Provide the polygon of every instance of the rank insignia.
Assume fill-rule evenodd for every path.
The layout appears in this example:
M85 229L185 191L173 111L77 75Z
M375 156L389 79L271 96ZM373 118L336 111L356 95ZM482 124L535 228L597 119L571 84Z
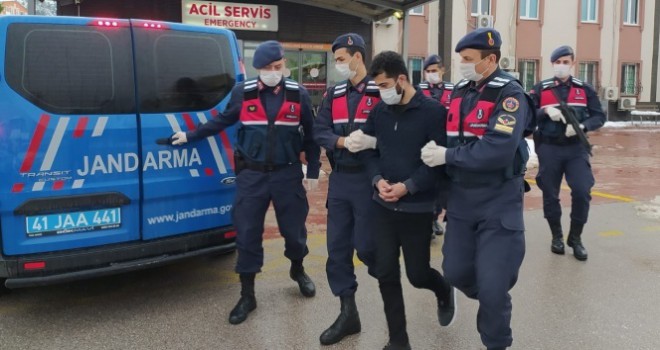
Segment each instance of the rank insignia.
M513 128L516 124L516 120L514 116L506 114L503 114L497 117L495 125L494 130L499 132L511 135L513 132Z

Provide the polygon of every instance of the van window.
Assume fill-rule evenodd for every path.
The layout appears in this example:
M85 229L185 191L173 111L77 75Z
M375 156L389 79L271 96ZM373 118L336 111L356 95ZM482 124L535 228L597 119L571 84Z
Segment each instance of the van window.
M165 113L211 109L220 103L233 87L236 79L232 50L227 37L223 35L207 33L163 31L143 28L134 29L136 48L136 68L138 80L138 96L141 113Z
M40 108L54 114L110 114L135 113L135 97L133 81L132 57L129 28L102 28L87 26L14 23L9 26L7 37L5 73L8 85L21 96Z

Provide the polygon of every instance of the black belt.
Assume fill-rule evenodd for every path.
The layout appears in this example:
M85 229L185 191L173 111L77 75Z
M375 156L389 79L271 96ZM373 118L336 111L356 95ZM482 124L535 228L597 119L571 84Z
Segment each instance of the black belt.
M541 134L540 142L542 143L556 145L570 145L579 143L580 141L578 137L572 137L568 138L564 137L550 137L542 135Z
M290 166L294 164L285 164L279 165L260 163L254 163L246 162L245 167L247 169L254 170L252 171L267 172L271 172L283 169Z
M359 173L364 171L365 167L362 165L347 165L335 164L334 168L333 166L333 171L339 172L342 173Z

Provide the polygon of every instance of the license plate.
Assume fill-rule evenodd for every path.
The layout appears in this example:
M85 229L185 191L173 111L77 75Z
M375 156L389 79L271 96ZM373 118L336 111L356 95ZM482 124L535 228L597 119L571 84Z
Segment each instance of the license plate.
M121 208L109 208L105 209L55 214L26 217L26 230L28 237L37 237L51 235L55 235L82 232L118 228L121 224Z

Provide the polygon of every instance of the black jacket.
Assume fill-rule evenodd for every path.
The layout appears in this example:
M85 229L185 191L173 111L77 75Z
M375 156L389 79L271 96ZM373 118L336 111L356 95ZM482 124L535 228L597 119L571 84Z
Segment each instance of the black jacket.
M372 111L363 130L367 134L377 137L377 150L366 150L360 153L360 158L364 160L367 167L367 172L375 185L381 178L393 183L403 182L406 186L409 193L400 198L398 202L390 203L381 200L376 189L374 195L374 200L380 204L392 210L406 212L432 212L437 195L437 189L438 181L445 178L444 166L430 168L421 161L421 150L425 144L432 140L439 145L446 146L446 109L437 101L426 97L418 90L408 104L390 106L381 101Z

